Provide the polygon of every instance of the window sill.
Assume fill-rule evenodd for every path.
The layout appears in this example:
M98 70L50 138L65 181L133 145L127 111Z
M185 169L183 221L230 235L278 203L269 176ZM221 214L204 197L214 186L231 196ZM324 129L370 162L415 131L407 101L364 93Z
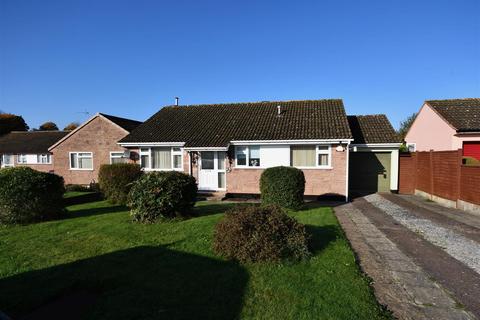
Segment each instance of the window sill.
M93 168L91 169L74 168L70 168L69 170L74 171L91 171L95 170Z

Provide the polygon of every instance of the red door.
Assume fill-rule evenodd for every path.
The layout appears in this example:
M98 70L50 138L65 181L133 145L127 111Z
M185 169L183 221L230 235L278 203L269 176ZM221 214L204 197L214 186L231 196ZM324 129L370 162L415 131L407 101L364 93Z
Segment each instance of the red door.
M478 160L480 160L480 141L477 141L473 142L463 142L463 156L466 156L475 158Z

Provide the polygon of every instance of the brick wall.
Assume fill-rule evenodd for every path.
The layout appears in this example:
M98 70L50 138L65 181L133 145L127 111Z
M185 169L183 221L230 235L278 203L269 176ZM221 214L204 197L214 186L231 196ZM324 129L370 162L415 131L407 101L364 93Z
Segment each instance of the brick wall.
M332 146L332 169L303 169L306 181L305 190L305 195L322 195L329 194L345 196L346 188L346 151L340 152L335 150L336 146ZM235 168L232 162L230 172L227 172L227 192L232 193L243 193L256 194L260 193L259 186L260 177L263 169L243 169Z
M50 164L23 164L18 163L18 155L15 154L14 157L14 166L17 167L23 167L21 166L29 167L35 170L45 172L53 172L54 170L53 162L54 160L52 155L52 163Z
M98 173L101 165L110 163L110 152L113 151L123 152L125 149L116 143L127 134L125 131L109 121L101 117L95 117L92 121L69 137L55 148L51 150L54 156L54 172L64 177L66 184L88 184L91 182L98 182ZM93 152L93 170L76 170L70 169L69 156L69 152Z
M480 205L480 167L472 167L461 165L462 154L461 149L457 151L443 151L417 152L410 155L403 155L400 157L399 192L405 194L413 194L417 190L445 199L453 201L461 200L475 204Z

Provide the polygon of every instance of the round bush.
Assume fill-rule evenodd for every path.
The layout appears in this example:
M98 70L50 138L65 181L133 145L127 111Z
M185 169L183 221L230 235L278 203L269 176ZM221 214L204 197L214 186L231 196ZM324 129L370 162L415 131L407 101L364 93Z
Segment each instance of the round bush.
M299 209L303 204L303 198L305 187L305 178L302 170L292 167L278 166L280 167L272 167L265 170L262 174L260 180L261 202L266 205L273 204L286 208L293 209Z
M237 207L228 212L222 220L215 226L214 242L213 246L216 253L227 258L245 262L279 261L285 259L291 259L298 260L309 256L308 245L308 237L304 226L289 216L278 206L269 206L261 207L248 206L244 207Z
M127 202L128 194L132 186L133 182L137 180L143 173L139 165L131 163L118 163L116 164L107 164L101 165L99 173L99 186L101 191L110 202L117 204L126 204Z
M0 223L5 224L28 223L57 218L64 212L64 206L63 195L65 191L63 178L55 174L36 171L28 167L19 167L17 168L7 168L0 170Z
M195 178L180 172L172 171L166 171L164 172L154 172L142 175L133 185L128 196L128 204L131 209L131 214L134 220L139 222L148 223L154 222L160 218L166 218L187 217L191 215L192 209L195 204L197 192L197 186Z

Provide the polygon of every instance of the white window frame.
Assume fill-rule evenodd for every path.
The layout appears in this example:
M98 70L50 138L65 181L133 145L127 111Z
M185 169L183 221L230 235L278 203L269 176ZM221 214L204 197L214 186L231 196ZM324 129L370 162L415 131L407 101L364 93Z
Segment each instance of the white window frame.
M316 164L317 168L324 169L331 169L332 167L332 154L331 149L332 151L332 146L330 145L316 145ZM327 154L328 164L326 165L320 165L319 162L319 155L322 154ZM319 147L324 147L326 146L329 148L326 150L320 150Z
M116 159L120 158L121 159L125 158L124 156L124 152L122 151L110 151L110 164L112 164L112 159ZM121 156L115 155L113 154L121 154Z
M237 145L239 146L235 146L235 167L242 168L260 169L263 168L262 166L261 151L260 153L261 147L261 145ZM257 147L259 148L260 164L259 166L250 166L250 148L253 147ZM237 159L238 161L238 156L236 156L240 153L237 150L241 148L245 148L246 152L246 164L244 165L239 165Z
M328 144L317 144L319 145L315 145L315 166L295 166L295 168L302 169L333 169L332 160L332 145ZM319 165L319 155L321 154L327 154L328 156L328 165ZM329 150L323 151L325 150L320 150L319 147L324 147L327 146ZM292 160L291 158L291 162L292 164Z
M184 154L183 156L184 151L182 147L178 146L172 146L171 148L170 146L171 160L171 168L169 169L159 169L157 168L153 169L151 168L152 160L152 148L156 148L154 147L143 147L139 148L140 159L139 160L141 165L141 156L143 155L147 155L148 157L148 166L142 168L142 170L147 171L182 171L183 173L183 164L184 158L183 160ZM180 155L181 159L181 167L179 168L174 168L174 155ZM148 151L142 151L142 149L148 149ZM174 151L174 149L181 149L178 151L179 150ZM157 146L160 147L162 146Z
M13 154L2 154L2 158L1 165L2 168L13 167L15 166L15 158ZM11 163L7 165L6 163L5 165L5 160L6 156L9 156L11 161Z
M52 162L52 156L49 154L37 154L37 164L51 164ZM42 162L42 158L43 158L46 157L46 162Z
M94 152L82 151L76 151L72 152L69 152L69 164L70 170L83 171L92 171L94 170L93 153ZM78 154L80 154L81 153L89 153L92 160L92 168L76 168L72 167L71 155L73 154L77 154L77 160L79 158ZM87 157L83 157L81 158L85 158Z
M27 154L18 154L17 157L17 163L20 164L27 164Z
M406 143L407 151L410 152L416 152L416 143ZM410 151L410 146L414 147L413 148L413 151Z

